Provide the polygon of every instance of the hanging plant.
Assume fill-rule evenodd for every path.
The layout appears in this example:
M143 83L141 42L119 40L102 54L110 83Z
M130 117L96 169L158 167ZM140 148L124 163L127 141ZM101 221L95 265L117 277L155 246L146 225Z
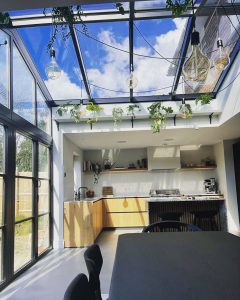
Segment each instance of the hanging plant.
M181 103L179 110L181 114L182 118L187 119L192 117L192 109L190 104L183 103L182 105Z
M56 111L57 114L61 117L66 113L68 112L69 104L64 104L60 105Z
M47 46L47 50L49 51L51 50L59 32L60 32L62 37L63 41L66 41L69 37L70 36L69 27L72 28L76 22L80 22L84 33L87 33L87 28L86 24L82 21L83 12L80 5L75 5L77 6L57 7L52 8L51 12L52 18L53 31L52 36ZM42 14L46 15L46 9L44 9ZM63 22L67 22L64 25Z
M117 2L115 5L117 10L121 13L120 14L124 15L125 13L125 11L122 3Z
M0 25L8 26L12 26L12 23L9 13L0 12Z
M131 117L135 119L136 118L135 111L136 110L141 111L140 106L137 104L132 104L134 105L129 105L127 108L127 114L131 116Z
M77 123L79 123L81 119L82 112L81 108L83 107L79 104L76 104L72 106L70 110L70 115L73 120Z
M206 105L211 103L212 99L212 98L209 93L207 93L202 95L201 95L197 97L195 101L197 106L198 104L199 103L202 105Z
M87 123L91 125L96 123L98 120L98 116L103 109L102 107L98 105L93 103L94 102L89 102L89 104L87 104L86 109L86 110L91 112L91 119L90 117L87 121Z
M188 8L191 3L191 0L166 0L166 7L170 9L171 10L174 17L178 17L182 15Z
M122 118L124 112L122 108L118 107L120 108L113 108L112 110L112 114L114 122L114 126L117 126L117 123L121 122Z
M153 130L153 133L159 133L162 127L165 123L166 119L168 115L169 114L173 112L173 110L171 107L167 107L163 106L161 102L155 102L157 103L153 103L150 107L149 105L148 110L150 114L149 119L151 120L152 124L151 126Z

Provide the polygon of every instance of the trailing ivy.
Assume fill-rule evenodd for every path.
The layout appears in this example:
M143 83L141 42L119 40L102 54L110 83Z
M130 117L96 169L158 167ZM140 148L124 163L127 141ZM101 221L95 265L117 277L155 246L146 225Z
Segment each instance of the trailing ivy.
M82 21L83 12L80 5L75 5L77 6L57 7L52 8L51 12L52 18L53 31L52 36L47 46L47 50L49 51L53 46L59 33L61 33L61 34L63 41L65 41L69 38L70 34L69 27L72 28L76 22L80 22L82 26L84 34L85 33L87 33L87 28L86 24ZM46 9L44 9L43 14L46 15ZM63 23L66 22L66 24Z
M120 107L116 108L113 108L112 110L112 114L114 122L114 126L117 126L117 123L120 122L121 122L124 111L122 111L124 110Z
M205 93L205 94L198 96L195 101L196 103L197 104L206 105L211 103L212 99L212 98L209 93Z
M116 9L120 12L120 14L124 15L125 13L125 11L122 3L118 2L114 5L116 5Z
M171 10L174 17L178 17L182 15L188 8L191 3L191 0L166 0L166 7L170 9Z
M140 106L137 104L130 104L132 105L128 105L127 110L127 114L131 116L131 117L135 119L136 118L135 111L136 110L141 111Z
M98 120L98 116L103 109L104 108L97 104L92 103L94 102L89 102L86 107L86 111L87 110L91 112L91 119L90 117L87 121L87 123L93 125L91 124L95 124Z
M151 126L153 130L153 133L159 133L161 129L165 123L166 119L169 114L173 112L173 110L171 107L167 107L163 106L161 102L155 102L157 103L153 103L150 107L149 105L148 110L150 114L149 119L150 119L152 123Z
M9 13L0 12L0 25L8 26L12 26L12 23Z

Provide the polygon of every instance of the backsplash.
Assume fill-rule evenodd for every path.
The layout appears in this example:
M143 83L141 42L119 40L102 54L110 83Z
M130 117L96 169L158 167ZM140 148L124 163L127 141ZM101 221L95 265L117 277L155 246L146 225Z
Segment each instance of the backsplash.
M84 174L83 183L84 181L84 186L94 190L96 196L102 196L102 186L112 186L114 195L148 195L151 189L162 189L179 188L182 194L195 193L204 193L204 188L203 181L208 178L213 177L217 179L215 170L199 171L183 171L163 170L165 171L145 172L119 173L108 173L100 174L98 184L94 184L94 179L93 174Z

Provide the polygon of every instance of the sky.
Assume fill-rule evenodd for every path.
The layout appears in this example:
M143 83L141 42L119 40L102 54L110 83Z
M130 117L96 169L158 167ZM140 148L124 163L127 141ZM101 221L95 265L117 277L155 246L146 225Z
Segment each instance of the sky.
M62 99L79 99L81 96L81 77L77 60L71 39L70 37L65 43L59 36L54 46L56 53L56 59L62 71L61 77L57 80L48 80L45 73L45 68L49 61L49 55L46 50L47 45L52 33L52 26L43 26L45 27L24 28L18 29L21 36L50 92L55 100ZM88 78L90 83L96 85L112 90L121 91L121 93L110 92L91 86L93 97L105 97L128 96L129 91L127 83L129 76L129 54L113 49L95 41L81 34L82 28L80 24L76 26L78 33L78 37L83 56ZM178 46L181 35L184 32L187 19L163 19L159 20L136 21L136 25L151 45L164 56L173 57ZM166 76L171 63L158 59L145 58L134 56L134 74L138 81L138 85L135 91L139 95L147 95L143 91L155 90L172 85L173 80L173 76ZM87 29L89 35L115 47L129 51L128 22L105 22L107 23L87 24ZM134 52L145 55L152 56L159 56L146 43L135 28L134 41ZM167 95L172 89L167 89L160 92ZM82 90L83 97L87 97L85 91ZM152 94L159 94L158 90ZM150 5L148 0L145 5Z
M52 26L42 26L44 27L25 28L17 29L21 37L54 100L78 99L87 97L84 88L81 90L81 76L77 59L71 38L63 42L61 36L59 35L54 45L56 52L56 59L58 64L61 69L61 77L56 80L49 80L46 75L45 69L48 64L50 59L46 49L52 34ZM91 85L92 94L94 98L129 96L129 89L127 83L129 76L129 54L112 48L97 42L81 33L82 27L79 23L76 27L78 38L81 49L88 78ZM176 51L181 45L181 38L185 32L187 18L178 18L176 19L167 19L155 20L135 21L136 26L151 45L154 48L165 57L170 58L176 56ZM134 74L138 81L137 89L134 89L135 95L152 95L167 94L171 92L171 85L173 84L174 76L169 76L169 68L174 65L165 60L134 56ZM89 35L94 38L118 48L129 51L128 22L123 22L107 22L103 23L87 24L87 30ZM159 57L157 53L151 48L147 44L135 28L134 31L134 52L142 55ZM165 5L165 1L161 0L155 1L144 1L135 4L137 8L148 7ZM111 4L97 5L90 6L92 9L96 9L110 8L115 9L115 5ZM114 90L119 92L105 91L94 86L99 86L108 89ZM159 90L168 86L168 89ZM181 88L177 91L182 93ZM124 4L125 8L129 4ZM85 6L84 9L89 8Z

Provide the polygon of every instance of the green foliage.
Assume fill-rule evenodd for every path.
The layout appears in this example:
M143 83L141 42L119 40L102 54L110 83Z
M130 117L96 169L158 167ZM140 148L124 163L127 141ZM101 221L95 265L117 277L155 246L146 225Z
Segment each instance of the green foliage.
M122 3L117 2L115 5L116 5L116 9L123 15L125 14L125 11Z
M182 15L187 9L189 6L191 2L191 0L166 0L166 7L170 9L171 10L174 17L178 17Z
M17 145L16 164L18 172L31 172L32 170L32 140L27 138L25 138L21 141L17 141Z
M120 122L122 119L123 112L124 112L122 108L118 107L119 108L113 108L112 110L112 114L114 122L114 126L116 126L118 122Z
M80 22L82 24L83 32L87 34L87 28L86 24L82 21L82 18L83 12L80 5L75 5L77 6L58 7L54 7L51 12L52 16L53 32L52 36L47 46L48 51L52 48L55 41L57 37L59 32L61 33L61 36L64 42L65 41L70 37L69 27L72 28L76 22ZM45 8L43 12L45 16L46 14L46 10ZM63 24L63 22L65 22L68 24Z
M69 106L69 104L63 104L59 106L56 112L58 115L62 117L64 113L65 114L68 110Z
M185 104L187 103L183 104L180 107L179 111L180 111L182 115L182 119L183 118L187 119L192 117L192 109L190 104Z
M135 114L135 110L141 111L140 106L137 104L131 104L133 105L129 105L127 108L127 114L133 116L131 117L135 119L136 118Z
M149 119L151 120L152 124L151 126L153 130L153 133L159 133L162 127L165 123L166 119L168 115L169 114L173 112L173 110L171 107L167 107L163 106L161 102L155 102L157 103L153 103L150 107L149 105L148 110L150 114Z
M12 23L9 13L6 13L0 12L0 25L11 26L12 26Z
M70 110L70 114L72 119L77 123L80 122L81 118L81 110L82 106L80 104L76 104L72 106Z
M202 105L206 105L211 103L212 99L213 98L209 95L211 94L206 93L206 94L201 95L197 97L195 103L196 101L196 104L200 103Z
M95 124L98 120L98 116L103 109L100 105L94 104L93 102L89 102L86 107L86 111L87 110L91 112L91 119L90 117L87 121L88 124Z

